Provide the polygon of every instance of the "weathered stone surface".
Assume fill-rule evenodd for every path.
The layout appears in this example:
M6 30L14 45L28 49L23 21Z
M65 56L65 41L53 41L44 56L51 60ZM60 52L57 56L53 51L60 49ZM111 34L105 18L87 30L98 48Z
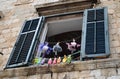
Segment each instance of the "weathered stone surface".
M67 75L69 79L78 79L79 77L78 73L79 74L80 74L79 71L71 71L73 72L68 72L68 74Z
M120 46L120 44L119 40L115 41L112 41L111 43L111 47L116 47Z
M99 68L98 70L94 70L90 72L90 75L93 76L98 77L96 76L101 76L101 70Z
M80 75L81 78L85 78L87 76L88 77L92 76L90 74L90 70L84 70L86 71L81 71L79 75Z
M116 63L115 65L114 61L112 62L113 61L109 62L104 61L106 62L100 62L102 61L98 62L96 66L98 67L96 68L103 68L112 67L116 67Z
M102 72L101 75L104 76L110 76L117 75L116 68L110 68L108 69L102 69L101 72Z
M42 79L41 76L42 75L33 75L26 77L26 79ZM46 79L47 79L47 78L46 77Z
M58 78L58 74L56 73L51 73L52 77L52 79L57 79Z
M4 70L2 69L4 68L6 64L13 47L20 30L25 19L30 19L38 17L38 15L34 7L34 5L38 4L48 3L48 6L50 1L51 2L55 2L60 0L0 0L0 11L2 11L4 15L4 18L0 19L0 52L2 52L4 53L3 57L1 54L0 57L0 79L120 79L120 1L119 3L120 0L99 0L102 2L96 6L98 7L102 7L106 6L108 7L109 25L110 47L111 53L110 58L112 59L104 59L98 60L82 61L76 62L69 64L61 64L48 67L47 65L40 66L34 67L29 67L12 69ZM54 11L55 13L72 11L80 9L80 4L79 6L75 6L78 4L74 5L73 9L68 8L67 9L65 4L65 7L66 9L61 8L60 10L56 9L58 10L44 11L43 13L51 14L46 12L50 12ZM62 18L57 17L56 19L53 18L53 20L59 20L67 18L76 17L82 16L80 15L73 15L75 16L70 16L60 17ZM66 1L70 2L79 1L81 0L61 0L60 4L61 3ZM52 3L52 4L49 5L56 5L58 3ZM87 6L91 6L91 4L89 5L85 5ZM42 4L41 7L43 7Z
M81 78L77 78L80 79L85 79L83 78L79 77Z
M116 47L116 53L120 53L120 47Z
M112 77L108 77L107 79L120 79L120 76L110 76Z
M90 60L92 61L82 61L79 63L80 62L77 63L76 61L76 65L74 67L75 70L88 70L96 68L96 66L94 62L95 61Z
M42 79L51 79L51 74L42 74Z
M17 77L7 78L2 78L5 79L28 79L26 77L20 76L21 77Z
M95 77L95 79L106 79L106 77L104 76L99 76Z
M117 71L118 74L120 74L120 68L118 68Z
M95 77L87 77L84 79L95 79Z

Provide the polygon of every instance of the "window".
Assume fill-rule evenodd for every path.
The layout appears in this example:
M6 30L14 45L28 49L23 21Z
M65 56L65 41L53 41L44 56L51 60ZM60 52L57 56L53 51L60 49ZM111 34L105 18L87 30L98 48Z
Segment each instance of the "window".
M32 61L35 56L39 57L43 54L41 52L39 53L35 51L37 51L36 48L38 48L38 44L41 43L45 43L43 42L47 41L49 42L51 47L58 41L59 41L62 43L60 44L63 49L63 52L60 53L56 56L60 56L63 57L65 53L67 55L71 54L69 50L68 52L65 42L70 42L72 38L75 38L77 43L81 44L81 48L79 47L76 52L80 50L81 50L81 52L76 54L77 55L73 55L73 60L77 60L81 59L101 57L106 57L110 54L109 49L108 29L107 8L95 8L93 9L88 9L84 11L84 15L81 19L81 17L68 19L66 20L53 21L47 22L45 17L41 17L36 19L26 21L19 35L11 54L7 64L6 67L7 68L23 66L30 65ZM44 56L47 58L49 58L54 57L54 53L49 53L51 54ZM61 37L65 36L64 37L64 38Z
M80 60L80 51L79 53L80 49L80 46L76 47L76 51L74 51L74 53L71 53L70 49L69 51L66 43L69 43L73 41L73 37L79 45L81 42L82 25L82 23L83 17L77 17L79 18L74 18L61 20L55 21L49 21L45 23L45 26L43 26L43 34L41 36L42 39L40 39L40 42L43 43L47 41L49 44L48 46L52 47L58 42L60 42L60 46L62 47L62 52L58 52L57 56L55 56L55 54L52 50L51 53L45 56L45 58L50 59L48 58L60 57L64 57L64 55L68 55L67 56L72 54L73 61L74 60ZM75 54L75 52L79 52L77 53Z

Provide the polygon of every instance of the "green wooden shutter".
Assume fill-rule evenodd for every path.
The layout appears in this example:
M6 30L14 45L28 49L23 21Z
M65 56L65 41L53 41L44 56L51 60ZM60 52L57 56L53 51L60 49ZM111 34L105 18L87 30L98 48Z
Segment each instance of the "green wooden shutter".
M18 38L14 46L11 54L9 58L8 62L6 66L6 68L16 67L20 66L27 65L31 62L33 54L35 50L36 44L37 44L40 33L41 30L44 22L42 21L44 21L44 17L40 17L40 18L29 20L25 22L22 28L20 33L19 34Z
M107 8L103 7L105 8L100 8L88 9L84 11L83 23L82 34L81 49L81 58L93 57L108 56L110 54L109 47L108 27L108 19Z

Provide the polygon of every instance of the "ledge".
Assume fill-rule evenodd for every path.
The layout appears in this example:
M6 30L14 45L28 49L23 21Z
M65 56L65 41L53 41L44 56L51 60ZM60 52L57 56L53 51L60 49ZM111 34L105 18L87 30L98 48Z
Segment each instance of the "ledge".
M52 65L48 66L48 65L37 66L29 67L24 67L11 69L7 69L2 71L0 71L0 76L1 78L8 77L13 77L24 76L28 76L38 74L43 74L52 73L50 72L54 73L67 72L73 71L77 71L92 70L99 69L114 68L119 68L120 66L120 59L101 59L99 60L95 60L83 61L79 61L73 62L70 64L64 64L60 63L62 64Z
M34 5L38 14L40 15L38 16L45 15L50 15L62 13L68 12L79 11L86 9L91 8L94 2L95 3L99 1L97 0L69 0L65 1L61 1L49 3L43 4L38 4Z

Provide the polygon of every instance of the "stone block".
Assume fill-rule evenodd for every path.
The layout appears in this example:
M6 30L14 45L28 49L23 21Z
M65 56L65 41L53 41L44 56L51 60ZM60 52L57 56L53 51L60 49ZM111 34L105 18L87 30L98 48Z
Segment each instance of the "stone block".
M16 23L20 22L20 19L14 19L12 22L12 23Z
M115 47L111 47L110 50L111 53L114 54L116 53L116 48Z
M110 76L112 77L108 77L107 79L120 79L120 76Z
M117 34L120 35L120 27L118 28L117 29Z
M6 34L8 34L12 31L9 29L4 29L3 31L2 29L2 34L8 33Z
M83 78L86 79L95 79L95 77L85 77L87 78Z
M29 76L25 79L41 79L41 75L30 75L32 76Z
M107 69L103 69L101 70L102 74L102 76L110 76L117 75L116 70L116 68L109 68Z
M92 76L98 77L96 76L101 76L101 70L99 69L95 70L92 70L90 73L91 77Z
M3 48L3 54L6 55L10 54L11 50L10 52L9 48L5 48L4 50Z
M11 29L12 32L16 32L20 31L21 27L15 27Z
M106 79L106 77L104 76L99 76L95 77L95 79Z
M77 79L82 75L78 74L81 72L77 71L70 71L72 72L68 72L67 77L68 75L69 79Z
M2 33L2 34L4 38L4 39L8 41L8 39L12 38L12 33L10 32L8 33Z
M115 11L113 9L109 9L108 12L109 14L113 14Z
M85 79L83 78L79 77L81 78L77 78L80 79Z
M118 71L118 75L120 75L120 68L118 68L117 71Z
M116 15L119 19L120 17L120 13L117 13Z
M110 29L109 33L110 31L110 34L116 34L117 33L117 29Z
M112 23L114 24L111 24L110 28L111 26L111 29L116 29L118 27L116 23Z
M57 73L53 73L52 75L52 79L57 79L58 78L58 74Z
M15 42L19 34L19 31L15 31L17 32L12 32L11 34L14 39Z
M116 41L112 41L111 43L111 47L116 47L120 46L120 42L118 40Z
M21 5L28 4L34 1L35 0L17 0L17 3L16 1L15 6Z
M2 50L4 49L0 48L0 52L4 51Z
M88 77L92 76L90 74L90 70L84 70L86 71L81 71L79 75L80 78L83 78L87 76ZM87 74L87 75L86 76L86 74Z
M97 68L104 68L102 69L106 68L110 68L108 67L112 68L110 67L116 67L116 62L113 60L109 60L111 61L101 61L99 62L98 60L96 64Z
M42 74L42 79L51 79L51 74Z
M24 23L25 18L23 21L20 17L20 22L13 23L9 24L9 29L12 29L17 27L21 28L23 23ZM19 30L20 30L20 29L19 28Z
M0 43L0 48L3 48L1 49L5 48L9 48L10 47L10 43L5 43L7 42L3 43Z
M116 22L116 20L114 19L110 19L110 23L113 24L117 23Z
M120 54L118 53L111 53L110 57L116 59L120 59Z
M2 78L5 79L26 79L26 77L22 76L20 76L18 77L7 78Z
M0 43L2 43L6 42L6 39L4 38L0 38Z
M58 73L58 79L67 79L68 77L67 72L62 72L64 73Z
M83 61L76 63L76 65L74 66L75 70L89 70L97 68L96 67L96 66L93 60L89 60L91 61L85 61L81 62Z
M116 47L116 53L120 53L120 47Z

